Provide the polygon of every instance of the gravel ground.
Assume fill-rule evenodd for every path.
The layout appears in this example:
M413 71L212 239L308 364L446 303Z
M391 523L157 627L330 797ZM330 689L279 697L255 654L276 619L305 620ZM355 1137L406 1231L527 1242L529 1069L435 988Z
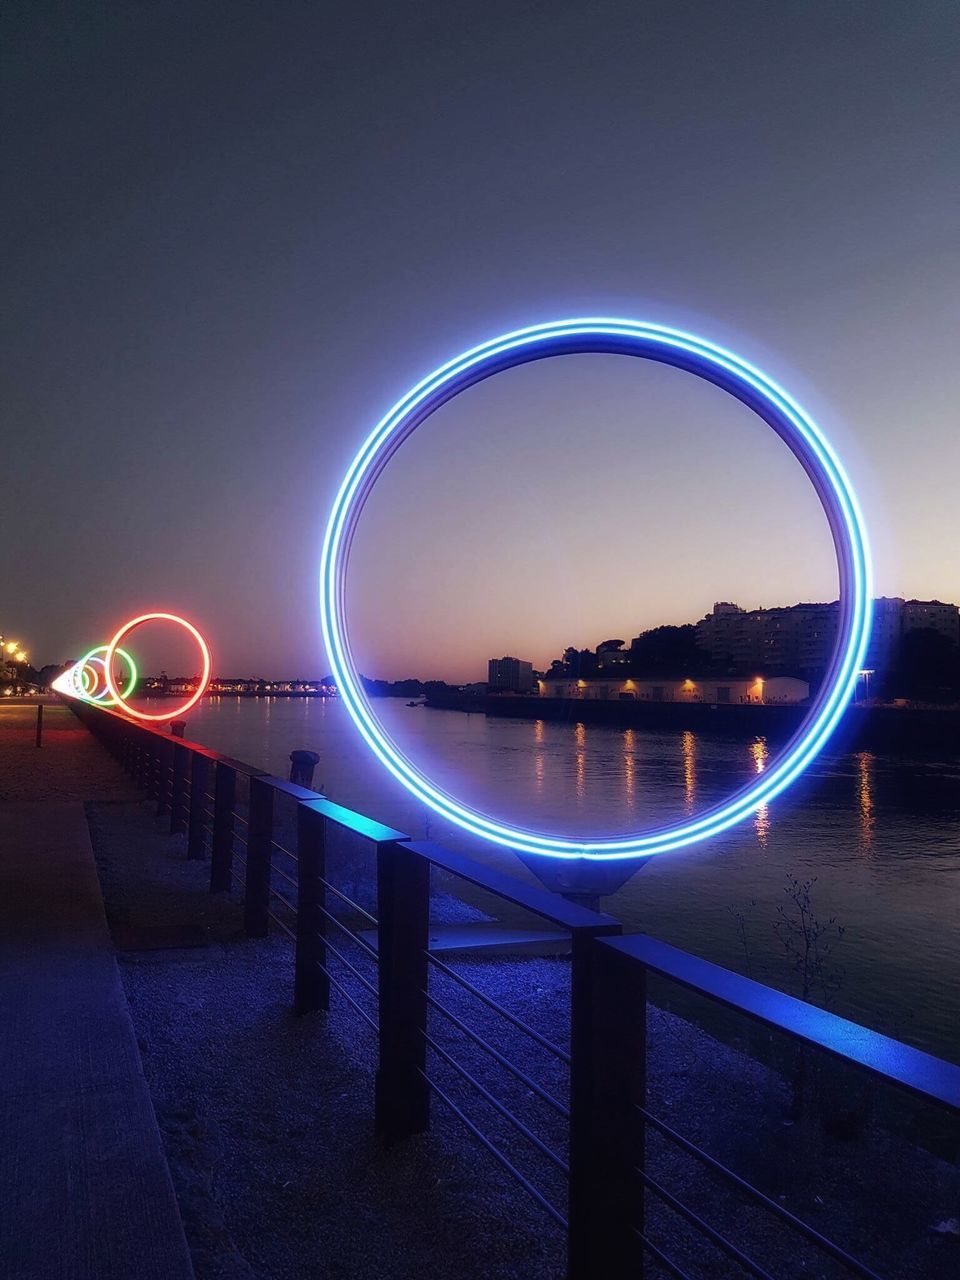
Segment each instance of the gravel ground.
M150 943L151 931L170 926L203 946L122 952L121 968L199 1279L236 1277L406 1280L421 1273L437 1280L558 1280L563 1272L562 1237L551 1221L438 1102L431 1133L384 1151L372 1138L374 1042L367 1028L336 994L331 1014L294 1018L289 1010L293 960L287 939L245 940L237 902L205 892L207 867L185 861L182 838L169 838L144 803L87 805L108 912L116 936ZM892 1280L940 1280L958 1274L958 1237L934 1228L960 1215L958 1170L883 1130L873 1115L853 1140L827 1137L819 1123L789 1124L790 1092L780 1075L667 1011L650 1008L650 1109L789 1208L844 1244ZM839 1277L839 1267L721 1187L688 1158L652 1136L647 1150L650 1173L779 1277ZM570 966L564 958L501 957L452 962L458 971L557 1043L564 1043ZM556 1097L565 1098L565 1068L440 974L434 976L432 992ZM563 1124L529 1089L514 1081L437 1014L429 1032L557 1151L563 1151ZM430 1072L553 1202L563 1207L563 1178L433 1053ZM713 1280L742 1274L651 1198L647 1230L694 1277ZM441 898L443 918L472 914ZM350 988L372 1010L370 998L353 979Z

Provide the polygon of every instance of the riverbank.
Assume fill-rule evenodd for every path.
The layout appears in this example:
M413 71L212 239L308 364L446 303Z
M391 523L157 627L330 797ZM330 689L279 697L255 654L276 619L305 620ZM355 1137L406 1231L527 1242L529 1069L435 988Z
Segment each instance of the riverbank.
M764 737L771 741L787 740L800 727L808 709L803 706L720 705L697 703L646 702L596 699L563 699L534 696L466 695L452 693L429 695L424 702L429 709L452 710L507 719L539 720L664 731L685 731L741 737ZM928 751L960 753L960 708L913 708L854 704L848 709L831 745L842 749L914 753Z

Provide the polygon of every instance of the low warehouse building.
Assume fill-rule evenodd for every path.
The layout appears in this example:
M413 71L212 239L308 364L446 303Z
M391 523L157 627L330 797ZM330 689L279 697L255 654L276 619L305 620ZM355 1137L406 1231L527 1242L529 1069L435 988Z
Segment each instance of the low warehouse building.
M704 703L714 705L797 705L809 699L810 690L807 682L792 676L777 676L768 678L754 677L746 678L732 677L672 678L664 677L615 679L599 677L578 680L568 677L548 677L539 681L540 696L549 698L619 700L657 702Z

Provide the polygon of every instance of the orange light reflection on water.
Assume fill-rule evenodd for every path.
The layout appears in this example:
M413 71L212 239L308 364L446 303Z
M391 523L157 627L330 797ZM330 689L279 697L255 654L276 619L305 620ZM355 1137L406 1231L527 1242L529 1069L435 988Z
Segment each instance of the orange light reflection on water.
M875 757L872 753L865 751L857 754L858 780L858 798L860 818L860 832L863 851L868 853L871 849L875 822L874 805L874 777Z
M756 809L754 820L754 825L758 841L762 848L766 848L771 825L769 807L765 802ZM760 775L764 772L769 758L769 752L765 738L758 738L749 746L756 773Z
M632 808L635 800L635 762L636 734L634 729L627 729L624 733L624 784L625 794L628 806Z
M685 808L688 813L692 812L695 806L696 798L696 738L692 731L687 730L683 732L681 739L681 746L683 765Z

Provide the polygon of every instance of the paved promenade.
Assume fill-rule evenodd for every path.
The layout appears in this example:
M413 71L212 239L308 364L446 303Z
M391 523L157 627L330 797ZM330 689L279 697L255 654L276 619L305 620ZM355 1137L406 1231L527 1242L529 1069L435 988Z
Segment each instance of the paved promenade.
M121 771L70 713L56 704L46 705L43 747L35 748L36 705L0 704L0 1119L0 1264L4 1280L187 1280L193 1272L103 908L83 802L131 799L134 793Z

